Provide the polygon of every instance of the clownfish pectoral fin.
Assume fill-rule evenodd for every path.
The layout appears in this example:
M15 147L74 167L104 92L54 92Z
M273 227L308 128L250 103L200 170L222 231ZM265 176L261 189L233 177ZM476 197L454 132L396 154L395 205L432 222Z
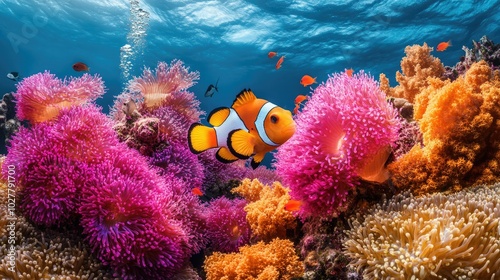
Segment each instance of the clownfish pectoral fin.
M229 149L225 147L221 147L217 152L216 154L216 158L221 162L226 163L230 163L238 160L238 157L234 156L229 150Z
M196 154L200 153L208 149L218 147L216 136L215 129L203 125L199 123L193 123L190 127L188 131L188 144L191 151Z
M255 141L255 137L246 131L241 129L237 129L232 131L228 134L227 145L231 153L240 159L246 159L250 157L254 153Z
M264 157L266 153L264 152L260 152L262 153L258 153L254 156L253 157L251 163L251 167L254 169L256 169L260 164L264 158Z
M243 89L236 97L232 105L232 108L235 108L240 106L251 102L257 99L253 92L252 93L251 89Z
M230 108L224 107L220 107L211 111L207 118L207 120L211 125L216 126L220 126L227 118L230 114Z

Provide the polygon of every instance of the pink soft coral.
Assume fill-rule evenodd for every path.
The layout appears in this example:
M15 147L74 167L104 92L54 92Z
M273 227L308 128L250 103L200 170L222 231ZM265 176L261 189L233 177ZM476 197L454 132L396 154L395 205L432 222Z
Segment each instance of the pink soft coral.
M36 74L25 79L18 84L16 97L17 101L17 115L20 120L28 120L33 123L39 123L45 121L54 119L62 109L71 107L73 105L80 105L94 100L98 97L104 94L105 88L101 79L98 75L92 76L86 73L82 77L76 78L72 77L66 80L59 80L54 74L50 74L47 70L46 72Z
M391 145L397 140L400 123L397 113L387 102L384 94L372 77L362 71L350 78L347 74L335 74L324 83L317 87L301 114L296 117L297 131L291 139L280 147L277 154L276 171L283 179L284 184L290 186L292 198L302 200L303 204L299 213L301 217L336 214L341 211L349 191L358 184L358 176L370 180L384 180L384 164L389 155Z

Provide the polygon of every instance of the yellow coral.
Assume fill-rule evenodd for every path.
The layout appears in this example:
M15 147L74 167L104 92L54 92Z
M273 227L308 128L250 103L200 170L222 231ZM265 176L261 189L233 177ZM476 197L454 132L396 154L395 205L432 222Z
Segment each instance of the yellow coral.
M290 200L289 189L284 187L278 182L274 182L272 186L263 185L258 179L251 180L247 178L242 181L239 187L233 189L232 192L238 193L250 202L244 208L247 213L246 218L252 230L253 235L262 240L270 240L276 237L282 238L286 237L286 230L295 228L297 224L294 216L289 211L285 210L286 203Z
M239 249L240 253L231 253L225 254L217 252L207 258L204 263L204 268L207 274L207 280L288 280L294 277L300 277L304 272L304 268L296 253L292 242L288 240L275 239L268 244L261 242L251 246L244 246Z
M474 63L464 77L460 77L452 82L429 79L429 85L417 96L415 106L415 117L419 122L423 138L424 147L415 146L411 151L389 166L393 176L393 181L398 188L410 188L414 194L421 194L434 191L459 190L466 185L482 183L493 183L500 178L500 82L494 80L489 66L484 62Z
M416 198L399 195L395 197L384 206L379 206L361 222L353 221L351 230L347 231L346 254L352 258L351 266L359 270L363 269L364 279L500 279L500 222L500 183L492 187L484 187L451 195L437 194Z
M381 89L389 95L396 97L404 98L410 102L413 103L415 96L420 93L420 91L428 85L427 78L432 77L441 77L444 72L444 67L439 59L430 55L432 48L425 43L421 46L419 45L407 46L405 49L406 57L403 58L401 62L401 67L402 73L398 71L396 74L396 79L400 85L390 89L388 80L384 75L380 75Z

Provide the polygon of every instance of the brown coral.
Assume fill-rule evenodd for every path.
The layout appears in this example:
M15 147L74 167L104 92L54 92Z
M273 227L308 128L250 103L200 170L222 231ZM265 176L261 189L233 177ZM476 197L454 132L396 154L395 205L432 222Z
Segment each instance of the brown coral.
M467 190L447 196L441 193L417 198L400 195L395 197L383 206L379 206L366 216L363 222L356 220L352 222L352 229L347 232L348 237L345 243L346 252L353 260L350 264L359 271L363 271L364 279L499 279L500 263L500 210L500 184L490 187L482 187L472 190Z
M294 229L297 225L295 218L290 211L285 210L285 206L290 199L289 193L289 189L282 186L279 182L275 182L270 186L262 184L257 178L252 180L245 178L238 187L232 190L233 193L238 193L250 202L244 208L247 213L246 218L252 230L252 234L261 240L270 240L276 237L285 238L287 229Z
M398 71L396 73L396 80L398 81L399 85L392 89L390 87L387 79L384 74L380 76L381 89L391 96L404 98L413 103L415 96L420 93L420 91L428 85L427 78L430 77L441 77L444 72L444 67L439 59L430 55L432 48L425 43L421 46L419 45L407 46L405 49L406 57L403 58L401 62L401 67L402 73Z
M500 178L500 82L494 80L490 69L484 61L473 65L466 75L452 82L435 79L429 79L429 86L422 91L416 98L415 111L415 117L419 122L421 131L423 135L423 147L414 146L411 151L392 164L388 167L393 174L393 183L400 188L409 188L416 194L438 191L453 190L459 190L466 185L492 183Z
M241 247L239 253L231 253L227 254L219 253L215 253L207 258L204 263L204 268L207 274L207 280L230 280L252 280L256 279L261 280L289 280L295 277L300 277L304 272L304 268L296 253L292 242L288 240L275 239L268 244L266 244L262 241L254 245Z

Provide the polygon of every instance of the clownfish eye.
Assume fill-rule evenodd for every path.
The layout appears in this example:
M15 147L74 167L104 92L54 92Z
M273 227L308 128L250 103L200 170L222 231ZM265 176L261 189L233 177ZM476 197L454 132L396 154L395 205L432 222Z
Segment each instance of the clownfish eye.
M272 124L273 123L274 124L278 122L278 117L274 115L273 114L270 118Z

